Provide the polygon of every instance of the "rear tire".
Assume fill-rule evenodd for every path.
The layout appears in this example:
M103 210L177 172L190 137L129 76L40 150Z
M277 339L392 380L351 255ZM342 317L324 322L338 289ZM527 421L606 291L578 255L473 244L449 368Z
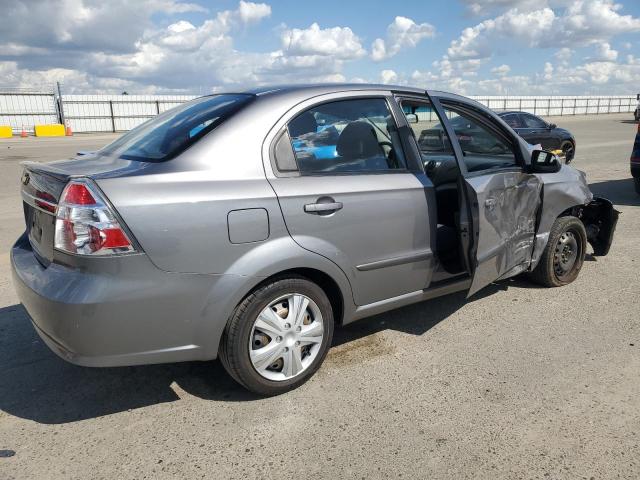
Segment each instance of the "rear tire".
M538 264L534 270L529 274L529 278L536 283L546 287L556 287L566 285L574 281L577 277L582 267L586 251L587 239L585 228L581 220L573 216L559 217L552 227L547 244Z
M235 310L228 322L221 341L219 356L224 367L231 377L247 389L262 396L274 396L296 388L306 382L318 369L324 360L331 344L334 326L333 310L325 292L316 284L302 277L293 276L276 279L258 288L244 299Z

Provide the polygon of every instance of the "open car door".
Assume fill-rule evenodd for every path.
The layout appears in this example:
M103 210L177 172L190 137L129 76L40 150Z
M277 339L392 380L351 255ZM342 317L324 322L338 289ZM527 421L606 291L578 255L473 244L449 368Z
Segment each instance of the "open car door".
M472 277L469 296L496 280L515 275L527 269L530 264L535 238L536 215L541 204L541 182L534 174L525 173L519 147L515 142L490 115L471 105L458 101L437 100L431 98L445 124L462 176L460 184L467 201L460 201L460 231L463 250L467 253Z

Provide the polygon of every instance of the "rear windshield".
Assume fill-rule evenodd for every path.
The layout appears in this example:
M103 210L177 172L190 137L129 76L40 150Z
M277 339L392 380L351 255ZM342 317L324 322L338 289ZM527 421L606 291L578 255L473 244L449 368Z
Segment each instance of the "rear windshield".
M198 98L163 113L133 129L112 143L103 148L99 153L105 155L116 155L124 159L149 162L161 162L172 158L183 151L253 100L254 95L246 94L222 94Z

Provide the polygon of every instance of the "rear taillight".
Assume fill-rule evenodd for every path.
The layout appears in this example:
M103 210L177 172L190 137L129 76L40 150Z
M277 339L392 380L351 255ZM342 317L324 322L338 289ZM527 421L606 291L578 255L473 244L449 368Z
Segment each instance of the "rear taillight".
M63 191L57 208L54 245L56 249L69 253L83 255L108 255L128 253L132 253L136 251L127 234L123 229L114 213L96 187L92 186L89 181L81 180L73 180L67 184Z

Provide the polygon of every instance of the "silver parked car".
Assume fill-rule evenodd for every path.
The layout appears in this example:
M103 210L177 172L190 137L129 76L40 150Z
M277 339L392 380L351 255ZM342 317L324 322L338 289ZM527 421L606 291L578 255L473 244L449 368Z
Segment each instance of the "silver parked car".
M528 152L526 143L500 118L482 105L461 96L412 88L368 85L314 85L283 87L201 97L149 120L94 154L46 164L25 163L22 184L26 230L11 251L15 287L41 338L63 359L84 366L117 366L220 358L230 375L251 391L270 396L299 386L318 369L330 348L334 327L405 305L463 290L471 295L492 282L525 273L543 286L563 286L578 277L589 242L596 256L608 254L618 214L608 200L592 197L582 172L561 164L548 151Z

